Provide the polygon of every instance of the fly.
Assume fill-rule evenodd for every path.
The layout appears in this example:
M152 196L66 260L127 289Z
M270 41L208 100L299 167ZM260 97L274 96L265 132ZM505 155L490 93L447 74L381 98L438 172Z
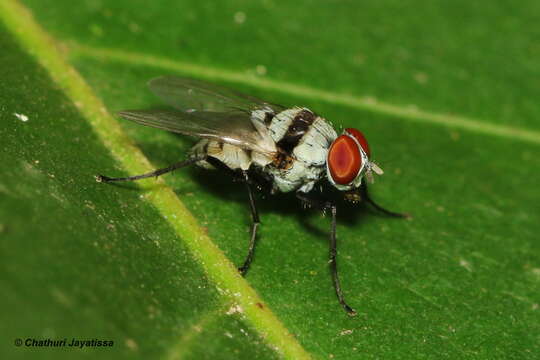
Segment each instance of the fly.
M294 192L303 205L330 212L332 217L329 241L329 262L332 280L338 300L349 315L357 314L345 301L338 276L336 258L336 202L327 198L323 200L314 196L319 188L338 193L342 199L355 202L365 201L384 214L394 217L407 217L407 215L389 211L375 203L369 195L366 179L372 181L373 173L380 175L384 172L372 161L370 147L361 131L349 127L339 136L329 122L307 108L301 107L286 108L219 86L187 78L167 76L154 79L149 82L149 89L175 110L126 110L119 113L121 117L144 125L199 138L185 159L170 166L137 176L114 178L98 175L97 180L101 182L128 181L158 176L193 164L209 169L224 168L231 171L246 184L252 218L251 233L247 256L242 266L238 269L242 275L246 274L253 259L258 229L260 222L251 186L261 180L270 184L272 193L285 193Z

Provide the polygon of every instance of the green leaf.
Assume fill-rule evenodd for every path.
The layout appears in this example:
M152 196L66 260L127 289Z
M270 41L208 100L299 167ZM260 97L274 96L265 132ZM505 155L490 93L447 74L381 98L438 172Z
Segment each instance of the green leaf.
M533 358L540 350L540 248L538 241L540 198L538 182L540 131L538 126L540 83L530 80L539 76L538 3L527 2L518 7L509 2L348 2L195 2L89 1L75 6L67 2L26 1L38 23L17 2L5 0L0 6L2 56L0 186L1 285L3 291L2 358L52 357L285 358ZM257 196L262 223L255 260L245 281L234 271L246 252L250 219L244 187L219 174L191 168L137 184L114 186L96 183L93 174L119 175L140 173L180 160L193 140L114 119L109 112L159 104L145 87L146 80L162 74L182 74L222 83L280 104L309 106L340 127L357 126L367 135L376 160L386 172L372 187L375 198L389 208L414 214L411 221L384 218L364 207L338 210L339 267L346 298L360 314L350 319L337 304L327 267L327 237L330 221L319 213L304 211L291 196ZM111 338L115 346L82 350L14 347L15 338Z

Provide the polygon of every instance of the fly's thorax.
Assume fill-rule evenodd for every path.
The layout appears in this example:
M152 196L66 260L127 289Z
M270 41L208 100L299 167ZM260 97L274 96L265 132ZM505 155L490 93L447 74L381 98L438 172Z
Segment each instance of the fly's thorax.
M337 135L333 127L322 117L316 117L312 124L308 130L299 141L297 146L293 149L293 155L298 160L309 164L312 166L325 167L328 151L332 143L336 139Z
M278 149L285 153L290 155L296 160L309 162L321 166L325 164L328 148L337 136L336 132L330 124L323 118L306 108L294 107L283 111L275 115L268 126L269 132L276 144Z
M309 191L324 174L327 153L330 145L337 136L334 129L325 119L318 116L309 109L295 107L276 114L268 126L270 133L277 145L278 151L267 171L273 175L275 191L286 192L296 190Z
M275 155L272 160L272 166L280 170L281 170L285 171L290 169L294 162L295 161L293 157L284 151L280 149L279 149Z
M272 175L273 181L273 188L275 192L281 192L285 193L301 189L304 192L309 192L324 173L324 167L320 167L310 166L303 162L297 161L293 161L287 169L281 169L271 165L266 167L265 170L268 174Z
M280 112L274 116L268 125L269 132L271 136L275 143L279 143L285 136L294 121L295 117L303 110L308 110L298 107L294 107Z

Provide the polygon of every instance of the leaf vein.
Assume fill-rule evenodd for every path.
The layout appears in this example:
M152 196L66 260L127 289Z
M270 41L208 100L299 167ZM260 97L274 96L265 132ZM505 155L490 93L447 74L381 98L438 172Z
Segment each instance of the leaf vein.
M68 62L54 40L34 19L30 11L16 0L2 0L0 4L0 18L25 50L31 54L48 73L53 81L58 84L66 96L78 109L113 156L129 174L146 172L153 168L148 160L123 131L119 124L107 111L104 105L86 82ZM253 288L239 274L235 267L204 232L194 217L183 204L170 187L164 185L152 188L147 199L163 216L190 251L212 281L220 288L225 289L225 293L243 308L245 317L272 348L276 349L284 358L299 359L310 359L311 357L270 310L266 304L264 312L255 304L263 302ZM142 181L140 185L143 189L151 184L155 184L155 180ZM159 179L157 183L164 184L163 180Z
M491 123L471 117L426 111L410 106L402 106L375 100L369 96L361 96L324 90L283 81L274 80L244 73L198 65L193 63L177 61L169 58L115 49L95 47L69 41L70 55L74 57L87 57L132 64L138 67L142 65L165 69L187 75L213 80L219 80L241 84L259 88L344 106L417 122L455 128L486 135L502 137L535 144L540 144L540 131Z

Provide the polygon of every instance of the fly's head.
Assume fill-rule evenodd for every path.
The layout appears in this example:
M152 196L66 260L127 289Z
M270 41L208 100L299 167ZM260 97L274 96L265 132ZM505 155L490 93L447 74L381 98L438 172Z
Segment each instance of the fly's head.
M358 130L353 128L347 128L331 145L328 152L326 164L327 172L327 177L330 183L335 186L338 190L345 191L355 190L360 186L363 178L366 177L369 181L373 182L373 172L379 175L383 175L383 171L374 163L370 161L371 152L367 141L363 134Z

